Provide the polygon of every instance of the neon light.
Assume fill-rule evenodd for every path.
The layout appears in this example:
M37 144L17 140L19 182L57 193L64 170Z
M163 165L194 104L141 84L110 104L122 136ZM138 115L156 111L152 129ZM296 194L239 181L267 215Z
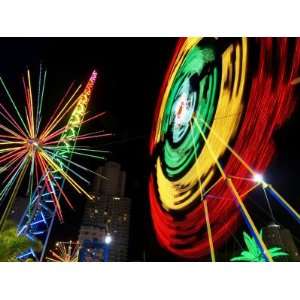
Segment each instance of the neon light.
M97 76L97 72L93 71L83 91L79 93L80 86L74 90L70 87L57 107L55 112L41 131L41 124L43 100L47 73L41 66L40 70L36 106L33 96L30 70L23 79L25 98L25 115L23 119L18 109L2 78L0 78L1 83L19 119L15 119L7 107L0 103L0 116L6 120L2 125L0 122L0 155L1 171L6 177L1 182L0 203L11 193L7 206L0 220L0 231L15 200L16 195L26 173L30 174L28 186L29 200L27 209L19 225L19 233L32 238L33 235L47 234L44 247L44 252L51 228L56 214L62 222L63 218L60 203L62 197L72 209L72 204L63 190L65 180L79 193L84 194L87 198L93 199L77 180L88 183L84 176L74 170L74 166L81 166L82 170L88 171L88 169L70 161L73 154L89 158L104 159L96 150L89 150L85 147L76 145L77 141L99 138L99 137L112 136L101 131L80 135L79 132L82 125L102 116L103 113L90 117L84 121L86 111ZM59 129L58 125L70 114L68 124ZM37 231L42 225L46 228ZM40 213L43 219L40 220ZM17 124L20 120L21 125Z
M50 262L76 262L78 261L80 245L79 242L75 242L69 241L71 242L57 242L54 250L50 250L51 257L46 257L46 260Z
M278 39L266 38L251 39L241 38L230 39L196 38L179 39L179 41L162 86L155 113L150 141L150 152L153 162L153 167L149 181L149 196L154 227L158 239L161 245L173 254L186 259L196 259L211 254L212 244L209 239L203 198L209 201L209 219L213 244L216 249L230 237L239 219L240 213L235 204L231 189L227 183L227 178L232 178L238 194L243 202L249 192L259 185L251 179L255 174L263 173L269 164L275 151L273 137L275 129L282 125L291 114L295 106L295 85L298 81L300 68L300 39L296 39L294 43L285 38ZM272 62L276 56L277 66ZM241 180L237 178L248 178L251 180Z
M247 250L246 251L242 251L240 256L234 257L229 261L235 262L233 261L254 262L265 262L266 260L260 249L257 245L255 239L250 237L246 232L243 232L244 241L247 248ZM273 247L268 249L268 251L270 254L272 258L286 256L288 256L288 254L282 251L280 247ZM260 237L262 240L262 231L260 231Z

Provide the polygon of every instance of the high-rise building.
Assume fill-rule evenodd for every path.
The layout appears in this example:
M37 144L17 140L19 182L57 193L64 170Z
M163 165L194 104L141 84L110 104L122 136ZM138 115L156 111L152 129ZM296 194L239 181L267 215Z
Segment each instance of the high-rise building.
M88 252L95 253L95 259L89 257L89 261L105 260L114 261L128 261L128 252L129 230L130 214L131 200L124 196L125 192L126 173L122 171L120 165L115 162L108 162L103 166L99 167L96 172L100 175L95 178L93 188L94 202L90 201L86 203L85 209L79 236L79 240L82 245L88 245ZM98 250L92 246L91 240L98 245ZM102 242L104 248L100 250Z
M271 224L268 226L263 228L263 233L264 241L266 244L268 248L275 247L279 247L285 252L289 255L288 256L284 256L278 257L275 258L276 261L300 261L300 257L299 252L295 243L293 237L291 233L288 229L284 228L277 224Z
M120 164L115 162L109 161L103 166L101 166L97 169L96 173L103 175L101 176L96 176L94 182L93 189L95 193L103 195L115 196L124 197L125 191L126 173L121 170Z
M105 228L101 226L91 225L86 224L81 226L78 241L79 239L80 246L79 257L79 261L91 262L108 261L109 250L109 246L108 239L109 236Z

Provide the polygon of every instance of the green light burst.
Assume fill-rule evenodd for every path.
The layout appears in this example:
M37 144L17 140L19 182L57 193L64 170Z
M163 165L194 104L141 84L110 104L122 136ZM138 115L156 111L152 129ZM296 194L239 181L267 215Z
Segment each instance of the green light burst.
M193 120L193 116L198 119L203 133L207 135L207 127L199 120L203 119L210 125L216 110L217 98L217 92L219 84L220 71L216 63L216 54L213 48L207 47L201 47L198 45L190 50L176 74L166 105L165 111L162 122L162 131L165 141L163 152L164 163L166 164L165 172L167 177L174 178L183 173L194 163L194 150L199 153L205 144L205 142L197 129L189 126L195 127ZM199 141L196 145L196 149L194 149L193 138ZM191 133L193 128L194 136Z

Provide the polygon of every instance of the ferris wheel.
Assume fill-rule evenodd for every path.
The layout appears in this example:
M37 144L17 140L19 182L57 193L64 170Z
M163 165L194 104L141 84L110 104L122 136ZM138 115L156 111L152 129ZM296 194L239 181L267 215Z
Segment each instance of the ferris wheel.
M245 203L250 192L256 189L262 189L268 201L274 200L280 204L296 221L300 223L300 214L261 176L270 163L275 152L273 137L275 130L281 126L293 112L295 105L295 89L298 82L300 63L300 40L261 38L254 39L240 38L184 38L179 41L164 80L154 116L153 127L150 140L150 154L153 161L153 165L149 181L149 196L153 222L157 238L163 248L183 259L197 259L209 255L212 261L216 260L215 250L227 241L242 217L264 261L273 261L274 254L266 245Z

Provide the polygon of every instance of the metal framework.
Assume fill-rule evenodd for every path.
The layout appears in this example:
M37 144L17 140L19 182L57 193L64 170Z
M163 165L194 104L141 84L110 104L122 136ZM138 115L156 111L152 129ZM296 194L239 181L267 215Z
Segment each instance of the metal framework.
M220 167L220 171L222 175L220 182L225 181L230 189L243 218L253 238L265 261L269 262L273 261L272 255L269 250L266 246L259 231L253 221L246 207L243 202L242 198L246 197L250 192L259 187L263 189L267 199L269 201L269 196L281 205L284 210L288 213L300 224L300 215L271 185L267 183L262 179L256 179L257 175L253 169L242 159L240 155L235 152L230 146L221 139L204 120L202 120L204 124L214 135L236 158L253 176L253 178L239 178L232 176L226 174L220 163L216 158L212 150L210 153L216 161L216 164ZM216 261L215 256L212 233L210 229L211 226L209 220L209 215L206 200L203 200L205 209L208 236L210 248L211 261L213 262ZM242 195L238 192L233 182L233 179L244 180L256 181L252 188ZM205 141L207 147L210 147L206 139ZM199 125L197 129L201 130ZM196 123L198 121L194 118Z
M20 254L17 258L22 261L32 258L38 261L42 261L44 257L48 242L57 212L57 209L49 192L47 188L45 178L50 175L48 171L41 180L33 193L28 206L18 226L18 235L23 235L32 240L38 239L42 241L43 247L41 254L38 254L31 248ZM57 152L53 155L53 160L63 172L67 173L68 169L68 165L61 160L66 159L70 160L72 156L73 150L76 143L76 137L78 136L93 89L97 76L97 72L94 70L85 88L78 98L75 106L63 133L62 133L60 138ZM52 193L55 193L58 200L63 192L62 189L65 180L58 171L52 171L51 174L55 180L51 187ZM56 182L60 185L54 183Z

